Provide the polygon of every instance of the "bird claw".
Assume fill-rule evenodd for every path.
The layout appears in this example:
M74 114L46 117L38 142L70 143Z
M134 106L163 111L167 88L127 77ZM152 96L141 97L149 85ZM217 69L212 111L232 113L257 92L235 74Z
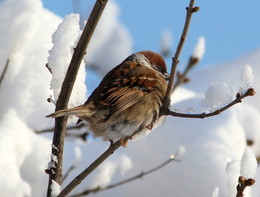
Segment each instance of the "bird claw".
M121 146L124 146L122 147L126 148L128 144L128 140L131 140L133 138L131 136L127 136L120 139Z
M126 139L126 137L120 139L121 147L122 145L125 149L126 148L128 143L128 139Z
M129 137L124 137L119 140L121 147L122 145L125 149L126 148L128 144L128 140L133 138L131 137L127 136ZM110 138L109 143L110 141L110 146L114 145L113 139L112 141Z

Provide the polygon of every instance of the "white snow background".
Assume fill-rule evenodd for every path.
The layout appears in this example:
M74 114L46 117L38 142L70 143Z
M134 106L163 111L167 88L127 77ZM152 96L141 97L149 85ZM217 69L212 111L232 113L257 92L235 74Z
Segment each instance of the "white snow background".
M55 53L53 43L57 44L60 37L68 33L67 27L72 32L79 32L77 25L78 18L74 15L68 16L64 23L71 24L71 29L66 25L57 38L52 37L62 19L42 7L41 0L8 0L0 2L0 74L6 62L10 58L9 66L0 88L0 186L1 196L13 197L36 196L46 196L48 177L45 173L50 157L52 134L35 134L35 131L52 127L54 121L44 116L54 111L54 104L46 102L50 95L55 99L51 85L52 76L45 66L49 58L54 58L52 69L61 69L67 65L77 38L75 34L73 39L65 38ZM231 184L243 170L242 163L255 169L253 154L260 157L260 115L259 94L253 97L247 98L221 115L205 119L187 119L168 117L164 125L160 126L145 138L137 141L131 141L126 149L122 148L107 160L88 180L83 182L74 192L78 192L89 187L104 186L145 171L162 163L181 146L185 146L185 153L180 156L180 162L173 162L160 170L152 174L114 189L91 195L100 197L113 196L122 196L126 197L137 196L177 196L181 197L190 196L231 196L232 191ZM176 91L173 97L173 108L185 112L194 111L198 113L204 110L209 111L223 105L245 88L253 86L258 93L260 85L258 78L260 74L260 50L256 50L229 62L195 69L190 76L192 81ZM124 25L120 23L118 17L120 9L113 0L108 5L91 42L85 61L93 65L99 66L102 75L119 63L132 52L132 43L131 38ZM69 178L65 180L64 185L72 179L105 150L109 143L103 142L99 139L91 139L86 143L74 138L68 138L65 143L64 166L64 174L72 164L78 168L70 174ZM256 196L260 194L260 179L259 168L256 168L256 185L246 189L245 196ZM93 90L99 78L91 76L91 72L86 75L84 70L80 68L81 82L86 76L88 89ZM85 100L86 87L82 84L74 87L77 92L74 97L81 93L80 99ZM247 139L254 141L251 151L245 148ZM211 99L217 97L221 92L221 97L217 100ZM66 54L59 54L59 52L68 50ZM74 105L82 101L76 100Z

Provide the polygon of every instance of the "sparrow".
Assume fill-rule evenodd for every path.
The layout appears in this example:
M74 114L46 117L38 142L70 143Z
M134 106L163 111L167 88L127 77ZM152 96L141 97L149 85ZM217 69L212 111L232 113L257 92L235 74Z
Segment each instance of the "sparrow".
M157 53L150 51L140 51L129 56L120 64L111 70L103 79L84 104L70 109L59 110L45 117L50 117L75 116L79 118L79 122L83 120L87 122L95 137L102 137L105 141L109 140L113 143L126 137L131 137L132 140L148 134L156 125L162 123L163 117L159 117L159 113L166 93L167 85L167 81L169 77L164 59Z

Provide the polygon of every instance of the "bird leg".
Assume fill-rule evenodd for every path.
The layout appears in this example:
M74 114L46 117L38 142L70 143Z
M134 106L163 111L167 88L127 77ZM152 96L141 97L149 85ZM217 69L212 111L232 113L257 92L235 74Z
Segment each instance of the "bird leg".
M133 136L127 136L122 138L118 141L120 141L120 145L124 147L125 149L127 146L129 138L131 141L132 137ZM113 140L110 139L109 142L110 142L110 146L112 146L114 144Z
M121 147L122 145L125 149L127 146L128 142L128 138L126 137L124 137L120 139Z
M121 147L122 145L125 149L126 148L128 144L128 140L131 140L132 138L132 136L127 136L120 139Z

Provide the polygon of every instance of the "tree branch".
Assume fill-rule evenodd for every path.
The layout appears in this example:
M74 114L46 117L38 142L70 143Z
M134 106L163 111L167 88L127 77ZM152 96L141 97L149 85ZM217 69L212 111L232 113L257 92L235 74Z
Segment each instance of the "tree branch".
M239 184L237 186L237 192L236 197L244 197L244 194L243 193L246 188L246 187L251 186L255 183L255 180L253 179L245 179L244 177L240 176L238 180Z
M140 173L132 177L116 183L112 184L109 185L104 187L100 186L94 187L96 188L86 190L80 193L70 196L71 197L79 197L84 195L88 195L92 193L95 193L106 190L111 189L118 186L122 185L140 178L142 178L147 175L152 173L162 168L171 162L171 161L176 160L176 157L174 155L170 155L169 159L168 159L159 165L147 171L143 172Z
M165 115L169 115L177 117L190 118L201 118L201 119L213 116L218 115L222 112L226 110L234 105L238 103L241 103L244 98L246 97L255 95L255 92L253 88L249 88L245 94L241 95L238 92L235 99L230 103L222 108L210 113L192 114L186 114L175 112L168 110Z
M62 184L65 180L69 175L76 167L76 165L72 165L67 171L64 175L62 179Z
M56 111L67 108L68 103L79 68L82 60L86 52L86 49L92 36L96 26L104 9L106 5L108 0L97 0L87 22L87 23L80 38L76 48L75 49L62 86L60 94L56 104ZM63 151L64 139L66 128L67 121L67 117L60 117L55 119L55 126L53 140L51 163L52 168L48 170L49 174L49 180L47 192L47 197L51 196L51 188L52 180L60 184L62 180L62 171Z
M88 138L89 133L90 132L86 131L82 133L78 133L70 132L72 133L66 132L65 135L67 137L74 137L82 139L83 141L87 141L87 136ZM35 132L36 134L40 134L45 133L54 132L54 128L47 128L49 129L37 130ZM66 131L71 130L79 129L84 127L87 125L81 124L74 126L70 126L66 128Z
M2 73L0 77L0 87L2 83L7 70L9 65L10 60L8 58L5 65L5 66Z
M172 89L172 92L176 90L180 85L188 82L190 80L187 77L187 75L192 68L194 68L195 65L198 64L199 61L198 58L192 57L192 55L189 59L189 61L183 73L181 73L177 72L177 79L175 84L174 85Z
M125 137L127 138L119 140L115 143L111 144L107 150L101 155L90 165L76 177L63 189L57 197L63 197L67 195L77 186L91 173L102 163L120 147L127 142L128 139L130 139L130 137Z
M80 129L86 126L85 124L79 124L74 126L69 126L65 129L68 130ZM35 133L38 134L52 132L54 131L54 128L49 128L41 130L36 130Z
M162 109L161 111L163 115L166 111L167 111L170 104L170 95L172 91L175 73L176 73L176 69L179 62L179 56L183 47L184 43L185 42L191 19L193 13L198 11L199 9L199 7L193 7L195 2L195 0L190 0L190 3L188 8L186 8L187 10L186 18L183 30L173 59L172 60L172 64L170 76L170 80L169 80L167 89L165 97L163 103Z

